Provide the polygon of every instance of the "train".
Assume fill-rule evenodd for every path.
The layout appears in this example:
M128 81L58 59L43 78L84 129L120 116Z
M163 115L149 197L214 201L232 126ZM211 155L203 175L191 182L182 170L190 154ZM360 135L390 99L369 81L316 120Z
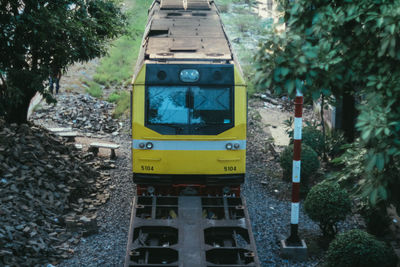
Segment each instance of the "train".
M246 161L247 101L246 85L241 70L223 26L218 9L213 0L154 0L149 9L147 22L132 81L131 102L132 144L132 171L137 194L133 202L125 266L259 266L259 262L245 202L240 195L240 186L244 182Z

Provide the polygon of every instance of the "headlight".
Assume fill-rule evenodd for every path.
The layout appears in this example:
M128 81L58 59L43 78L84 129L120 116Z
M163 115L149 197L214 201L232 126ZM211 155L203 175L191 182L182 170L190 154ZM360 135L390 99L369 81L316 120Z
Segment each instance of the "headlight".
M199 71L195 69L185 69L180 72L180 80L183 82L195 82L199 80Z
M227 151L228 150L232 150L233 147L231 143L227 143L226 146Z
M153 143L149 142L146 143L146 148L148 149L152 149L153 147Z

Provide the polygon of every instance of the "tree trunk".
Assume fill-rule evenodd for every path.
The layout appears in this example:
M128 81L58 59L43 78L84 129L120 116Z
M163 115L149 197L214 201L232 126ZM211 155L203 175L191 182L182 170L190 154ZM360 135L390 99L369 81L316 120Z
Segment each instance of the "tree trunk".
M353 142L355 138L355 122L356 116L355 99L353 95L347 91L345 91L342 96L342 115L341 113L342 119L342 129L347 142Z
M21 98L18 104L15 104L9 107L5 118L8 123L15 123L19 124L26 123L27 121L28 107L29 109L30 102L36 92L27 92L25 95L21 96Z

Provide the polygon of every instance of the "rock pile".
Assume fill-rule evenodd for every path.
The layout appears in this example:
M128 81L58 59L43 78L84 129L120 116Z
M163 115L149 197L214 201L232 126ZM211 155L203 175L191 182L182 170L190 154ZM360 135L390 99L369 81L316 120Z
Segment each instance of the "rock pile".
M78 243L81 235L88 235L97 231L95 210L97 206L106 202L109 196L107 185L110 179L109 175L105 172L103 163L90 161L91 155L83 155L72 145L66 145L59 139L50 135L43 129L37 127L25 125L7 125L0 119L0 266L35 266L39 264L57 263L60 259L69 257L73 251L70 247ZM106 162L106 167L111 168L112 162Z
M99 133L112 133L118 130L118 120L112 118L112 113L114 106L114 104L94 98L88 95L60 95L57 99L57 106L52 104L43 106L43 108L35 112L32 118L34 119L40 119L49 118L59 125L65 127L70 127L78 129L84 132Z

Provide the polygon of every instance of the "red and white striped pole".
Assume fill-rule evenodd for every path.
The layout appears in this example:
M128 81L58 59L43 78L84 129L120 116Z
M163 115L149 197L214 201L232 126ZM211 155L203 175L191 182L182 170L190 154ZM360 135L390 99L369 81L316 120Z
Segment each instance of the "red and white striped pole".
M293 157L292 180L292 193L291 216L291 233L288 239L287 238L287 243L292 245L301 244L301 241L298 235L299 210L300 194L300 181L301 159L301 150L302 128L302 117L303 99L303 95L301 91L297 88L295 102L294 101L295 106L294 131L294 142Z

